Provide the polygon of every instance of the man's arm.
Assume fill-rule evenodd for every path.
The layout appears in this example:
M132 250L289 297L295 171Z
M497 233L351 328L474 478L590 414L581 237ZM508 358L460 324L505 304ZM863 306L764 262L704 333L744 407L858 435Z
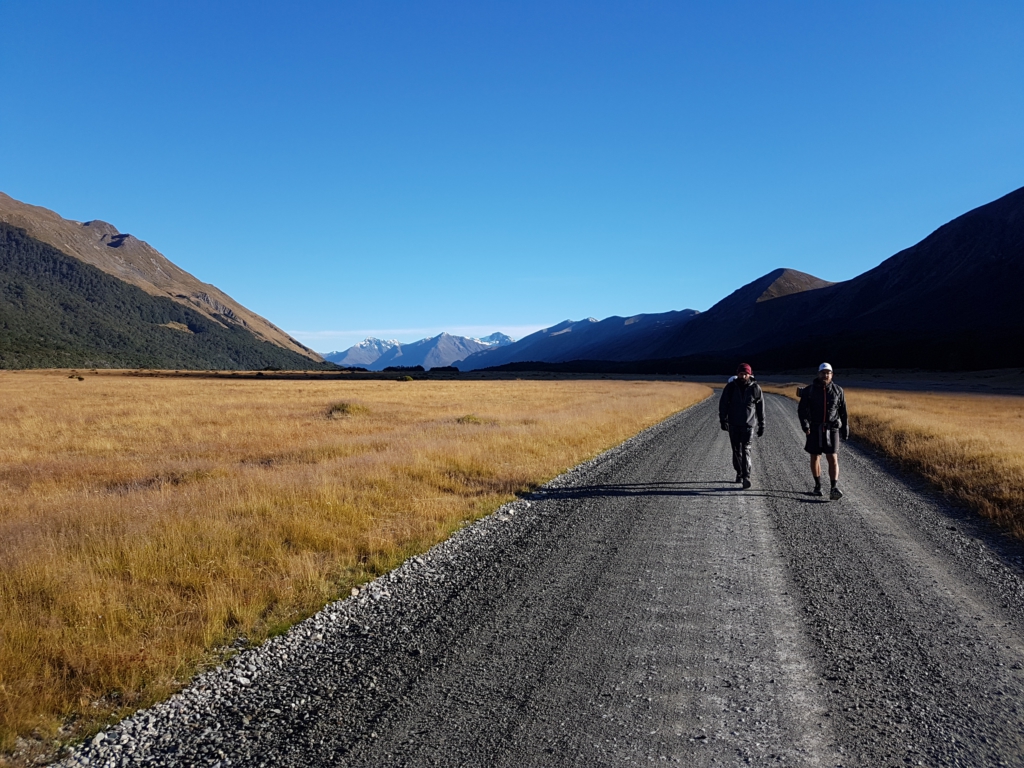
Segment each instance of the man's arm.
M719 411L720 423L723 430L728 430L728 414L729 398L731 395L731 384L727 384L724 388L719 403Z
M799 390L800 398L798 405L798 418L804 431L809 434L810 430L809 411L809 398L808 393L808 389Z
M758 429L757 433L759 437L763 435L765 427L765 416L763 392L761 390L759 386L758 388L755 410L758 424Z
M845 393L841 391L839 407L838 411L842 424L840 433L843 440L848 440L849 438L850 431L847 408L845 397Z

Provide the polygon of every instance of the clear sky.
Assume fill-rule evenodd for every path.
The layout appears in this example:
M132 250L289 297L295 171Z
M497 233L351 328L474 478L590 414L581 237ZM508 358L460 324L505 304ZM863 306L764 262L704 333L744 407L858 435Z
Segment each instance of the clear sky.
M736 288L777 267L792 267L832 281L851 279L952 218L1024 185L1024 2L557 2L401 2L258 2L6 0L1 7L0 191L76 220L102 219L148 242L181 267L218 287L320 352L343 349L369 335L411 341L443 331L477 336L500 330L517 337L561 320L707 308Z

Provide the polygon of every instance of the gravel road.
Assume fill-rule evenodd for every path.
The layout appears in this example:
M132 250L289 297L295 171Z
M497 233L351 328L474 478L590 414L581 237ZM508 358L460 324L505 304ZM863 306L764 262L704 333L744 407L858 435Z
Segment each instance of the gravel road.
M558 478L532 498L519 500L279 637L200 677L181 694L93 738L59 765L236 766L614 766L660 762L702 766L975 766L1024 765L1024 574L1021 548L902 477L851 442L841 455L843 501L813 498L794 402L768 395L766 436L755 442L753 488L742 492L733 480L728 439L718 426L716 397L701 403Z

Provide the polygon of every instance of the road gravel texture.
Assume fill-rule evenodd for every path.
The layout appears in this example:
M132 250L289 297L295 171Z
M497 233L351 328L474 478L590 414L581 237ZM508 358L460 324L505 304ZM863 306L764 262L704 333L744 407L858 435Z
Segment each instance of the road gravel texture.
M257 649L245 650L174 697L97 735L59 765L236 766L609 766L656 763L696 766L1024 766L1024 575L1021 549L850 442L841 449L843 501L831 502L810 496L810 473L793 401L767 396L767 434L755 442L753 488L744 492L734 482L728 436L719 429L716 397L696 405L558 478L529 499L518 500Z

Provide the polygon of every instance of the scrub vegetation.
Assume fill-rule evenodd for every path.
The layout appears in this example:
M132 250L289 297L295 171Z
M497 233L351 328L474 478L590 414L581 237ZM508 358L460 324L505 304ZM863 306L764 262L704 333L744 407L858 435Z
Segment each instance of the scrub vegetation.
M392 381L286 381L266 379L141 378L126 375L23 371L0 373L0 542L0 753L26 760L26 738L38 748L82 734L180 688L202 665L220 660L227 644L265 639L505 502L710 394L702 385L661 381L422 381L400 385Z
M975 510L1024 540L1024 396L963 393L945 393L845 388L851 422L851 433L856 439L873 447L908 469L921 475L953 499ZM796 385L761 385L764 390L795 398Z

